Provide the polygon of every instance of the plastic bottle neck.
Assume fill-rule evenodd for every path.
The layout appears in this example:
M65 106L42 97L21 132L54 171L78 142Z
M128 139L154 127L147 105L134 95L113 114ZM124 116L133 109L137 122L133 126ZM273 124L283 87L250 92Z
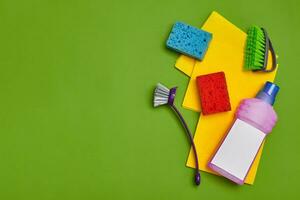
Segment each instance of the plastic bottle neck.
M273 105L275 101L275 98L279 90L279 87L273 83L269 82L266 82L266 83L263 89L261 91L260 90L256 96L257 99L260 99L267 103L271 105Z
M255 98L262 100L267 103L271 105L271 107L274 103L274 99L264 92L262 91L260 91L256 96Z

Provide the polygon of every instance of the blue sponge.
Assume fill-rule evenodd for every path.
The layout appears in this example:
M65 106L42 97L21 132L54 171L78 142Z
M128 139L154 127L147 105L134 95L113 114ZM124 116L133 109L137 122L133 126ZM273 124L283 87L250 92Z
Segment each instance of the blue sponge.
M178 52L197 59L202 60L207 50L209 44L212 38L212 34L208 32L199 29L186 24L181 22L176 22L173 27L166 44L167 44L167 47L172 49Z

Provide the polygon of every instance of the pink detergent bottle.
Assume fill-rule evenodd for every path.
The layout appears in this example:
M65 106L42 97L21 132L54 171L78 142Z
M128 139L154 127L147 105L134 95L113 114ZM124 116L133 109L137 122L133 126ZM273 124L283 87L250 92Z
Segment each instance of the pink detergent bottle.
M208 165L211 169L238 184L243 184L251 166L267 134L269 134L277 121L277 115L272 106L274 104L275 98L279 90L278 86L270 82L266 82L264 88L257 94L255 98L243 100L238 108L235 121L232 126L227 135L224 139L211 160Z

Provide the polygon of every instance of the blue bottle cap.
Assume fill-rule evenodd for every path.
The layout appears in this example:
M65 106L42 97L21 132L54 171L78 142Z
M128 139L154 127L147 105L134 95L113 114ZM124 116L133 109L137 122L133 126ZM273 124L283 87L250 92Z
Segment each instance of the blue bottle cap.
M280 88L275 84L271 82L267 81L264 86L262 90L256 95L256 98L260 99L270 104L271 105L273 105L275 101L276 96Z

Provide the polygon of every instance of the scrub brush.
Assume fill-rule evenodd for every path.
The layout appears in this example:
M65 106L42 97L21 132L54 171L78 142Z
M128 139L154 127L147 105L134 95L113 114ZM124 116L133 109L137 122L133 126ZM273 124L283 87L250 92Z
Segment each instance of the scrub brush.
M163 105L169 105L177 115L186 131L187 135L192 146L193 151L195 156L196 168L195 177L195 181L196 185L199 185L201 181L201 178L199 170L198 158L195 144L194 143L192 135L184 119L179 111L174 104L175 94L176 96L176 91L177 87L172 87L174 88L169 89L165 86L159 83L158 83L154 92L154 99L153 104L154 102L154 107L157 107Z
M255 26L251 26L253 27L250 27L247 33L248 34L246 43L245 58L245 62L244 69L247 70L257 71L270 72L274 71L277 65L276 56L271 42L265 29ZM267 69L268 55L269 49L271 52L272 60L273 60L271 69Z

